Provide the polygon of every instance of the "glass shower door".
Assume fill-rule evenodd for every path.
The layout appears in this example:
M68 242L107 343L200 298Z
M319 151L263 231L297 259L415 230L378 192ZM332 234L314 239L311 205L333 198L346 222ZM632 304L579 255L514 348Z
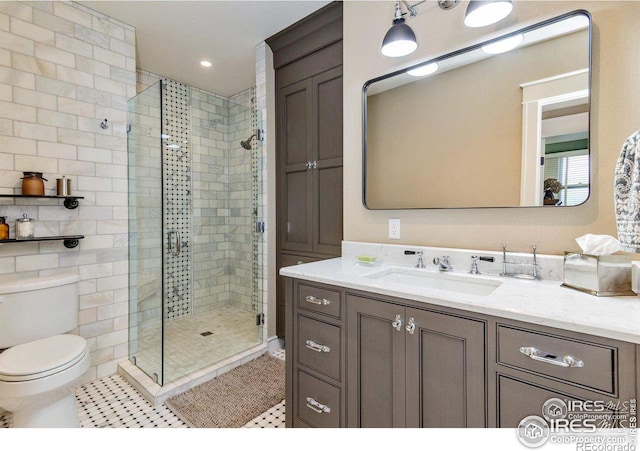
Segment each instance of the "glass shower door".
M129 221L129 287L130 292L129 315L129 358L139 368L158 383L163 384L162 370L163 354L163 254L164 235L163 231L162 152L162 107L160 83L156 83L129 101L128 105Z

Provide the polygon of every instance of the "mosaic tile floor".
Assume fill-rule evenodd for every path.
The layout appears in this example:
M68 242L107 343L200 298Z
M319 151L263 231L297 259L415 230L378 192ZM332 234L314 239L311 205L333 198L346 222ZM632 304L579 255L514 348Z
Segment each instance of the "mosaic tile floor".
M80 387L76 392L81 428L186 428L187 426L164 405L154 407L148 402L130 385L121 376L115 375L100 379ZM244 428L283 428L285 419L285 403L282 401L246 424ZM0 428L8 428L10 419L9 415L0 416ZM271 353L276 356L284 359L284 350L279 350Z
M249 348L258 343L258 330L254 313L229 305L214 310L167 321L165 325L165 384ZM138 341L140 351L136 354L137 366L151 376L155 373L160 374L161 324L150 327L140 327ZM206 336L200 334L209 332Z

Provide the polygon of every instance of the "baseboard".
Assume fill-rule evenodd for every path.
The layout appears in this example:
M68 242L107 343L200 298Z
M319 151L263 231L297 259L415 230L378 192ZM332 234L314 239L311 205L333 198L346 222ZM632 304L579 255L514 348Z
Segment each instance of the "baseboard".
M284 341L276 336L272 336L274 337L270 337L267 339L267 343L268 351L271 352L280 349L284 349Z

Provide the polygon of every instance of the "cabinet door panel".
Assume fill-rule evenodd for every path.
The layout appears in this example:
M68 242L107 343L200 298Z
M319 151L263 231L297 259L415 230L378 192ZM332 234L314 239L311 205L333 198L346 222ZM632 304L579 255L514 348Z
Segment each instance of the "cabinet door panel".
M314 244L314 251L336 255L340 255L343 232L343 199L342 195L343 179L343 171L342 167L333 167L331 168L319 168L317 171L317 186L316 193L317 215L315 219Z
M283 161L284 166L299 164L304 164L310 160L311 155L310 150L312 127L310 122L311 104L310 82L304 81L295 84L286 88L281 89L280 107L281 119L282 123L279 137L281 138Z
M391 324L399 313L403 317L404 308L396 305L348 295L347 305L348 381L348 427L405 427L405 367L404 330L398 331Z
M485 323L478 321L442 314L407 308L407 318L414 318L416 326L414 334L407 334L407 426L412 427L452 428L485 427Z
M342 67L338 67L313 78L314 92L314 98L317 114L317 156L318 162L337 158L342 159L343 155L343 110L342 106L343 102L343 94Z
M498 427L505 428L517 428L521 420L528 416L533 415L542 416L542 407L545 402L551 398L555 398L575 400L563 393L556 392L549 389L498 374L497 382L498 384Z
M311 206L308 201L308 193L309 179L307 170L302 172L290 172L285 174L283 182L284 188L284 198L285 204L283 210L284 212L281 247L288 250L311 251L311 224L309 220Z

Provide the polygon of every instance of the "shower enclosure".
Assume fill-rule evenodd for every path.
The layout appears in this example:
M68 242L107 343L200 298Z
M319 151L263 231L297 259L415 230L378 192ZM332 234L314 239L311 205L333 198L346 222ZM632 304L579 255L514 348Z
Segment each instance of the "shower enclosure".
M259 116L255 106L254 90L250 89L229 99L164 78L128 102L129 225L129 270L130 278L129 359L161 386L263 342L260 248L260 164Z

